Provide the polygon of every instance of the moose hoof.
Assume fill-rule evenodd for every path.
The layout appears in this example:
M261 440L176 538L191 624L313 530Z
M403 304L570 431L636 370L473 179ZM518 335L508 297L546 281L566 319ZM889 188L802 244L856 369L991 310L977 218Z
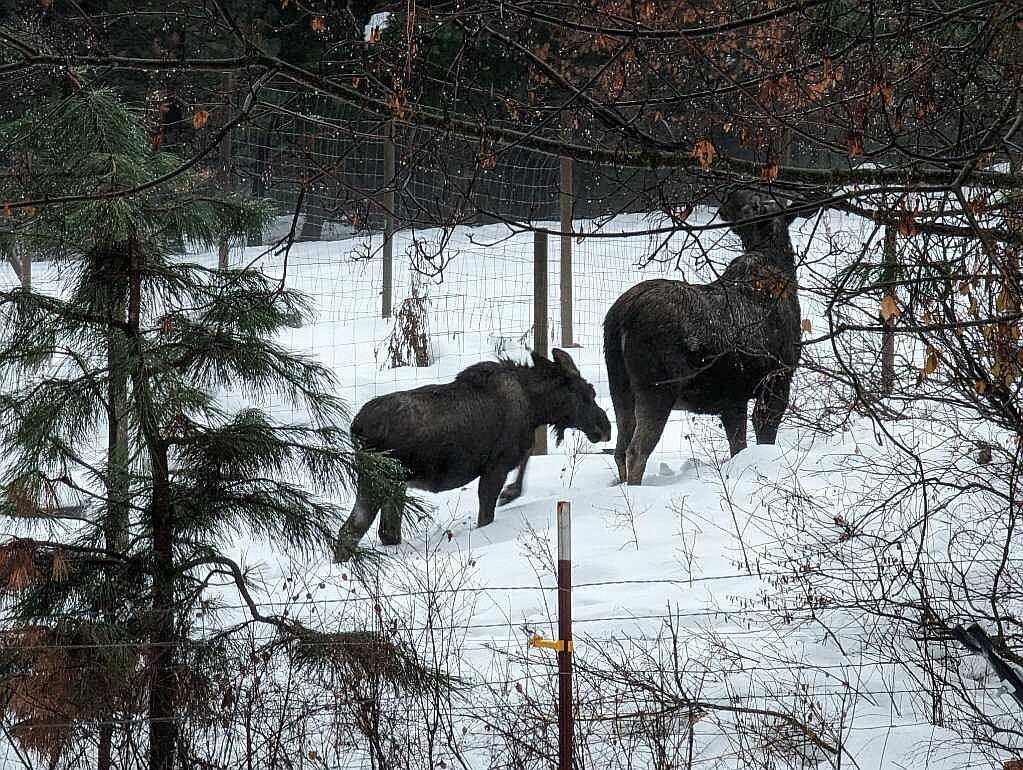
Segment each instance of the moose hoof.
M509 486L502 490L498 498L498 505L502 506L512 502L521 496L521 489Z
M401 543L401 533L390 533L381 531L378 534L381 544L385 546L395 546Z
M335 544L334 553L334 564L341 564L350 561L358 550L357 543L349 541L340 540Z

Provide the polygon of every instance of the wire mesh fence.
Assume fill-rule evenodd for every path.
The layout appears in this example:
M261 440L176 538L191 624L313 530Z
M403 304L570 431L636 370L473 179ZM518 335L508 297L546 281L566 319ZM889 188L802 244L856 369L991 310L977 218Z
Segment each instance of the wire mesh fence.
M234 244L229 261L261 269L312 298L310 319L285 334L283 343L329 364L339 376L343 396L355 408L381 393L450 379L458 370L489 356L519 355L534 337L533 237L536 229L558 232L562 187L558 158L513 148L498 151L435 131L405 129L395 134L385 120L338 110L324 97L281 90L266 93L267 110L235 132L226 158L235 190L275 200L281 217L263 245ZM285 598L259 607L335 627L361 617L374 629L425 645L452 674L465 676L464 692L448 699L429 689L408 696L374 680L290 689L300 665L286 650L262 660L254 652L274 639L249 634L226 659L244 673L224 689L208 683L211 707L181 720L205 766L386 767L402 752L433 766L541 767L546 762L553 730L551 662L523 647L529 632L551 622L549 590L525 584L453 591L463 602L481 593L496 603L511 591L529 595L536 612L501 622L422 616L420 600L436 600L442 589L385 590L341 598ZM897 667L901 660L861 649L841 663L770 661L707 670L708 688L681 697L669 687L657 698L640 698L644 674L659 680L679 673L649 657L630 669L631 680L612 682L597 664L578 692L586 764L605 766L711 766L742 761L782 733L777 713L820 713L838 721L847 735L867 727L841 722L850 692L882 705L870 730L911 731L931 726L910 716L921 689L904 684L883 686L864 671ZM732 237L708 233L699 240L673 228L681 216L691 223L708 222L712 210L675 211L688 182L682 178L576 164L572 198L573 356L610 414L601 322L608 307L629 285L654 276L707 279L735 253ZM595 650L649 642L648 656L667 640L658 632L670 614L624 611L579 613L580 640ZM738 641L779 635L772 625L784 607L757 607L741 602L674 612L688 622L728 618L712 628L715 639ZM548 239L548 347L562 339L559 237ZM146 722L136 706L116 715L125 766L144 754ZM704 745L698 757L692 751L711 705L739 709L742 716L714 728L738 739ZM93 766L97 719L37 722L37 729L75 727L82 767ZM661 449L690 451L695 424L710 420L675 412ZM804 737L790 736L783 749L795 767L817 766L820 758ZM393 217L393 279L385 288L383 227ZM665 588L712 582L722 592L749 573L696 577ZM716 425L702 431L701 452L725 453L724 439ZM577 586L584 599L631 581L607 580ZM216 624L200 636L179 649L219 645ZM16 742L7 741L2 765L24 762ZM386 179L385 143L395 144L395 178ZM98 646L62 644L39 651L96 652ZM749 684L753 676L781 676L764 691ZM394 318L382 318L381 294L392 293ZM698 644L705 631L696 625L677 635ZM49 279L44 265L35 278L44 289ZM854 674L872 682L850 688ZM214 265L216 255L188 255ZM245 608L221 603L227 614ZM806 681L790 682L800 668ZM672 713L678 721L652 719Z
M376 591L370 578L357 602L341 597L260 602L260 610L328 624L338 618L415 649L452 679L410 688L363 667L310 668L308 652L276 643L277 635L249 628L226 638L217 622L195 624L196 638L175 644L176 656L193 664L177 722L191 763L224 768L259 766L356 768L446 766L517 768L545 766L556 747L553 697L556 687L552 655L526 646L530 633L547 631L556 598L547 587L526 584L484 588L496 596L512 590L530 594L537 607L531 617L512 619L501 627L460 617L466 591L430 586L414 597ZM782 636L773 617L758 618L740 606L716 610L736 622L704 630L685 611L646 616L583 614L578 618L576 678L577 762L616 768L657 765L669 753L673 767L774 765L805 769L858 754L881 734L893 741L893 751L914 744L929 755L920 766L946 767L948 733L918 716L929 695L925 687L904 676L905 660L868 644L829 658L799 650L818 636L812 624L791 624ZM99 725L110 724L118 766L132 766L145 756L148 725L142 701L127 697L107 714L81 714L73 700L48 716L4 721L0 760L4 767L36 767L31 738L61 737L63 767L95 767ZM144 660L152 645L96 642L81 645L21 642L4 641L22 660L70 670L90 659L129 655ZM1014 717L1012 705L984 678L966 680L964 692L991 705L1007 721ZM8 694L14 715L42 714L54 702L19 689L16 670ZM382 652L379 637L345 641L345 661ZM581 606L592 595L629 582L613 580L575 586ZM944 651L951 667L971 667L969 651L951 646ZM748 574L706 575L724 586ZM829 608L830 623L840 623L842 608ZM70 674L66 695L82 682Z
M327 95L271 84L260 91L260 109L232 136L230 164L234 189L274 200L280 216L265 244L289 242L286 268L275 255L235 248L232 261L289 273L287 280L314 297L317 315L308 327L293 333L290 342L323 358L340 373L350 403L356 408L377 393L446 379L482 358L519 352L534 339L533 231L549 230L547 315L548 349L570 338L584 375L607 397L601 326L604 313L622 292L641 280L664 276L697 281L712 279L737 252L738 240L724 230L705 232L699 240L679 225L705 225L714 215L714 198L681 170L655 171L576 161L569 162L571 180L563 179L560 158L511 144L495 145L435 129L399 124L340 105ZM575 125L570 115L552 114L542 130L550 136L584 136L588 127ZM679 450L694 418L677 412L665 439ZM567 245L573 278L567 287L561 282L560 251ZM571 238L558 238L563 222L571 224ZM401 315L393 320L382 318L381 306ZM394 158L393 178L388 178L388 147ZM562 329L563 307L574 328Z

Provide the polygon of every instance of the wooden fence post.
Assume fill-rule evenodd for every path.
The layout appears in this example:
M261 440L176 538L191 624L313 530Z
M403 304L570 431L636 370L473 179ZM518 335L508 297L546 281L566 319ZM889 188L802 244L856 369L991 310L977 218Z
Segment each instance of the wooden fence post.
M548 353L548 238L546 232L534 231L534 268L533 283L534 289L533 300L534 330L533 351L546 357ZM541 455L547 453L547 426L540 426L536 431L532 454Z
M386 132L384 142L384 180L385 188L383 198L384 216L382 282L382 318L390 318L392 314L393 270L393 234L395 227L395 197L394 192L395 178L394 122L389 120L386 124Z
M224 182L224 190L229 193L233 191L234 181L232 171L232 158L233 154L232 141L233 132L229 131L222 139L219 149L221 170ZM229 255L230 243L229 238L225 237L220 240L218 251L218 268L225 271L229 265ZM234 73L227 73L224 77L224 90L229 108L228 112L233 111L235 82Z
M25 249L20 256L20 260L21 268L20 275L22 287L27 291L31 290L32 286L32 258L30 250Z
M561 342L562 347L574 347L573 316L572 229L574 203L573 192L573 162L571 157L563 156L560 161L560 226L562 233L560 240L560 308ZM572 125L572 114L564 110L561 116L564 133L568 134Z

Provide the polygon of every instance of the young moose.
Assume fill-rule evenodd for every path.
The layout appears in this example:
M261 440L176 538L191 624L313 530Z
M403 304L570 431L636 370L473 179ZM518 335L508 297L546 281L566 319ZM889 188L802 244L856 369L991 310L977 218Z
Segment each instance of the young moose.
M719 209L720 218L733 224L745 252L732 261L718 279L703 285L661 279L644 281L625 292L610 308L604 320L605 357L618 430L615 458L621 482L641 484L648 458L658 441L672 409L720 415L733 456L746 447L747 401L757 399L752 419L758 443L773 443L789 398L790 381L799 358L800 320L794 252L787 228L794 217L779 216L782 207L764 193L734 192ZM776 215L753 223L742 220Z
M606 413L596 404L594 388L581 376L569 354L555 348L552 361L533 352L531 366L506 360L478 363L460 372L452 383L427 386L374 398L364 405L353 420L351 433L361 448L386 452L405 467L407 486L438 492L458 488L478 477L478 527L492 523L495 507L509 471L518 466L518 477L505 496L505 500L517 497L537 427L553 425L559 444L567 428L582 430L591 442L609 442L612 430ZM335 560L346 562L382 507L379 535L385 545L400 543L402 510L398 501L376 499L360 480L353 510L340 531Z

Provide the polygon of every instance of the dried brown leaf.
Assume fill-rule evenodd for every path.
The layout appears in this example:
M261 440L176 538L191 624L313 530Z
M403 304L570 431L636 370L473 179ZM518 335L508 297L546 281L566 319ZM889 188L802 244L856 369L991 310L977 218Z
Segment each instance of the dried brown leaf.
M856 132L852 132L847 135L847 154L850 159L854 159L862 155L864 151L862 134Z
M699 164L704 169L708 169L713 163L717 155L717 151L713 143L708 139L701 139L696 143L692 152L692 156Z
M892 295L887 295L882 300L880 304L880 314L883 320L886 322L893 318L897 318L901 315L901 311L898 307L896 299Z

